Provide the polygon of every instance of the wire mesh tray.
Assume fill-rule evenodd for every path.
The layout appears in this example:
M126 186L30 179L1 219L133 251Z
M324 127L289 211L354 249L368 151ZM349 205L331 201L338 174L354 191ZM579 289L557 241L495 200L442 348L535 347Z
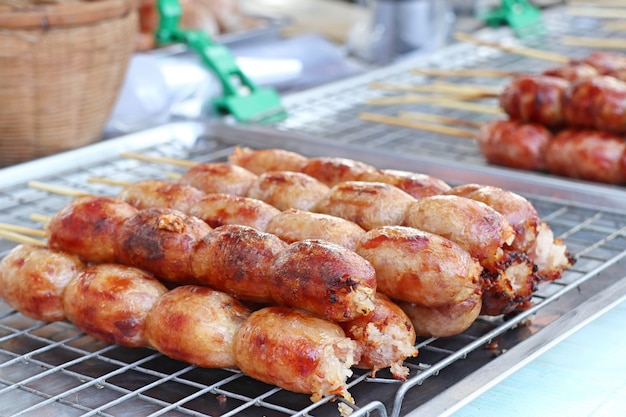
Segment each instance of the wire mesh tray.
M313 405L307 395L295 394L254 380L233 369L201 369L169 359L151 349L133 349L110 345L87 336L67 322L44 323L28 319L0 301L0 415L23 416L68 416L89 415L112 416L338 416L337 405L327 398ZM559 197L561 189L547 184L543 194L529 193L525 194L579 261L558 281L542 285L534 298L532 308L515 317L481 318L465 333L454 337L419 339L419 356L406 361L410 371L409 381L397 382L384 370L373 379L364 371L357 370L348 383L357 405L354 416L400 416L424 406L454 383L469 380L474 372L535 335L556 319L622 278L623 262L626 255L626 195L614 195L603 205L592 205ZM236 144L260 148L278 145L273 141L251 135L240 140L218 139L219 128L192 122L167 125L0 171L0 222L33 227L40 226L29 218L32 213L52 215L71 199L27 187L30 179L98 194L115 195L118 187L87 182L89 177L97 176L129 181L150 178L166 178L167 171L180 172L181 168L121 158L120 152L127 151L199 161L223 161ZM310 155L321 153L356 157L384 168L402 166L420 172L420 163L400 155L375 153L355 147L326 144L321 148L318 140L281 141L282 147ZM485 173L450 167L447 171L458 183L479 180ZM15 244L0 239L0 256L4 256ZM582 196L602 200L602 193L588 194L583 191ZM508 181L513 186L523 188L525 181Z

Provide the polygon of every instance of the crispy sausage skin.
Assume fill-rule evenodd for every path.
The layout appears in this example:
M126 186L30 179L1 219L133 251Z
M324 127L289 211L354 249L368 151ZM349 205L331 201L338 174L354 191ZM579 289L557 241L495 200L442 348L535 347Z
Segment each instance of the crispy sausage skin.
M199 218L214 228L228 224L238 224L253 227L259 230L264 231L271 219L278 215L281 211L267 203L260 200L240 196L218 193L211 193L202 198L198 203L189 209L188 214Z
M489 163L518 169L540 171L545 169L545 157L548 144L552 138L552 133L542 125L534 123L525 123L518 120L496 120L484 124L480 129L477 138L477 143L482 154Z
M357 181L366 175L375 173L377 169L369 164L351 159L338 157L317 157L315 158L309 158L303 166L300 171L315 178L330 187L342 182L349 181Z
M575 128L588 129L595 129L619 135L626 133L626 112L625 108L626 98L626 82L617 79L609 76L601 76L576 81L571 84L564 97L564 118L568 125Z
M179 181L182 184L191 186L205 193L221 193L239 196L245 196L252 183L256 180L257 175L242 167L227 163L214 162L210 163L203 163L195 165L184 173Z
M270 171L300 171L306 162L308 158L297 153L280 149L269 149L255 150L244 147L236 147L232 154L228 158L228 162L242 167L258 175Z
M69 252L91 262L113 262L117 260L115 251L117 232L126 220L137 213L137 209L127 203L111 197L86 196L75 199L64 207L54 215L48 224L47 228L49 235L48 243L51 248Z
M391 169L384 169L366 173L360 179L361 181L374 182L380 182L393 185L417 199L428 196L441 194L450 189L450 185L438 178L431 176L425 174L407 171Z
M354 366L370 370L373 378L379 369L390 368L391 373L396 379L404 381L408 377L409 369L403 365L405 358L418 356L418 351L415 346L416 334L410 319L400 307L383 294L377 293L374 300L375 308L371 313L353 320L340 323L347 336L356 341L361 351L360 361Z
M65 289L63 296L63 303L66 316L75 326L91 336L109 343L132 347L143 347L147 345L144 335L145 322L147 314L160 297L167 292L167 288L150 274L138 269L115 264L98 264L86 268L74 279L69 282Z
M516 237L509 249L521 252L527 252L533 245L538 233L538 230L541 220L537 211L533 205L525 198L518 194L498 187L479 184L463 184L450 189L446 194L455 195L471 199L482 202L493 208L504 216L514 229Z
M345 336L340 326L303 311L284 307L266 307L252 313L235 335L233 350L237 366L247 375L264 382L275 385L294 392L311 394L311 400L315 402L328 395L337 394L352 402L353 400L347 389L346 380L352 375L351 366L358 362L360 354L356 342Z
M400 225L404 219L406 209L415 199L407 193L394 186L385 183L375 182L347 181L333 186L330 191L313 209L313 211L343 218L352 221L367 230L386 225Z
M77 256L43 247L24 244L14 247L0 262L0 297L10 306L28 317L38 320L49 322L64 320L66 316L64 311L62 295L66 286L85 266Z
M409 317L415 329L417 336L426 337L448 337L462 333L468 329L473 324L480 314L482 306L482 297L478 294L472 294L466 299L452 304L435 307L430 307L414 303L399 301L397 303Z
M163 180L144 180L127 185L118 193L117 198L128 203L136 208L140 210L148 208L168 208L186 212L204 196L203 192L191 186Z
M405 220L404 225L440 235L457 243L477 259L484 268L491 270L501 270L503 262L507 263L503 247L512 244L515 238L515 232L504 216L484 203L477 201L453 195L438 195L417 200L409 206Z
M191 257L197 244L211 231L211 227L201 220L172 209L163 209L153 208L139 211L122 224L117 235L116 255L122 264L138 267L154 274L164 280L174 283L195 283L196 280L191 269Z
M370 263L355 253L341 246L320 240L308 239L291 244L276 257L271 267L270 289L277 304L301 308L316 314L326 319L337 322L347 321L371 312L374 307L373 300L376 290L376 275L374 269Z
M291 243L302 240L309 239L320 239L346 247L347 249L354 250L357 242L365 232L362 228L355 223L345 219L320 213L316 213L293 209L289 209L278 214L269 221L266 228L266 232L274 234L286 242Z
M233 295L240 299L262 303L269 303L273 301L273 293L270 284L270 269L276 257L287 248L287 244L274 235L260 231L251 227L239 225L224 225L213 230L200 240L192 255L191 264L193 274L201 284Z
M144 334L149 345L171 358L205 368L234 367L233 346L234 336L251 312L248 308L229 295L206 287L188 285L175 288L160 297L149 312L146 318Z
M310 176L299 172L285 171L270 171L259 175L258 179L250 187L247 197L261 200L273 206L282 211L292 208L308 211L313 207L328 193L329 189L325 184Z
M501 108L513 119L540 124L552 128L556 128L562 126L564 122L564 99L570 83L563 78L540 75L520 75L513 78L504 88L499 98Z
M548 145L546 153L546 164L549 171L557 175L573 178L612 184L621 184L626 183L626 141L620 137L604 132L585 130L569 130L559 132Z
M480 279L482 268L477 261L471 258L470 254L456 243L440 236L413 228L400 226L386 226L370 230L358 243L356 252L372 264L376 272L377 289L391 298L433 306L449 305L468 298L471 294L480 293Z

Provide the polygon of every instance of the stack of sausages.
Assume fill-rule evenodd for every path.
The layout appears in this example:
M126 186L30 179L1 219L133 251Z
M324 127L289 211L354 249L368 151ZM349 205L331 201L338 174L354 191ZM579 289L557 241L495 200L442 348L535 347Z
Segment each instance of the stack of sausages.
M342 158L308 158L290 151L237 149L226 163L199 164L185 173L179 183L149 180L127 185L116 198L89 196L78 198L58 212L47 225L49 249L24 245L16 247L0 264L0 296L14 308L31 317L47 321L68 319L91 336L126 346L148 346L174 358L205 367L237 367L250 376L293 391L310 393L313 400L332 393L353 401L345 386L353 365L375 371L389 367L396 378L403 380L409 374L402 361L417 354L415 336L448 336L465 331L480 314L502 315L526 308L539 281L556 279L575 261L525 198L495 187L468 184L453 188L439 179L418 173L377 169L361 162ZM308 360L305 374L293 365Z
M626 183L626 89L626 56L617 53L595 52L584 59L563 67L551 68L538 75L520 75L513 78L505 87L499 98L500 105L511 119L494 121L483 126L478 138L478 143L482 153L490 163L521 169L545 171L562 176L612 184L622 184Z

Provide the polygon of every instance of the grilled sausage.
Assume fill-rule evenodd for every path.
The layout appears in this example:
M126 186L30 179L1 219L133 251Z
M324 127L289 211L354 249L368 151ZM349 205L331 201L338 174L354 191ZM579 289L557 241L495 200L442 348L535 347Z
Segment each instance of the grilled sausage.
M256 179L257 175L242 167L227 163L214 162L210 163L203 163L195 165L184 173L179 181L182 184L192 186L206 193L221 193L242 196L246 195L251 185Z
M300 171L302 167L306 162L307 158L297 153L281 149L271 149L253 150L249 148L236 147L233 152L228 156L228 162L245 168L258 175L270 171Z
M63 296L63 303L66 316L75 326L89 335L109 343L132 347L143 347L148 345L143 333L147 314L160 297L167 292L167 288L150 274L138 269L115 264L98 264L86 268L74 279L69 282L65 289Z
M313 207L328 193L329 189L326 185L312 177L302 173L289 171L270 171L259 175L258 179L252 184L248 192L248 197L261 200L273 206L282 211L292 208L308 211Z
M63 305L62 295L66 286L85 266L77 256L43 247L25 244L14 247L0 262L0 297L10 306L30 318L47 322L60 321L66 318Z
M235 367L233 352L233 344L234 336L251 312L248 308L227 294L204 287L188 285L178 287L161 296L156 302L146 317L144 334L149 345L171 358L205 368L228 367Z
M360 354L356 342L346 337L340 326L303 311L284 307L266 307L251 314L235 335L233 349L236 364L244 373L258 380L281 387L293 392L311 394L311 400L315 402L326 396L335 394L353 402L346 383L347 378L352 375L351 366L358 362Z

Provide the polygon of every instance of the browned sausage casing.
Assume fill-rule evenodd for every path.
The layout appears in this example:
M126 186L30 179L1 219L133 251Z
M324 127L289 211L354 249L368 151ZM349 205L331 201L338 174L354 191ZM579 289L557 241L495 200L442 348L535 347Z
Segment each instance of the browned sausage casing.
M341 157L317 157L315 158L309 158L301 169L302 172L315 178L330 187L342 182L349 181L359 181L364 175L376 173L377 169L370 165L363 162Z
M228 161L233 164L243 167L258 175L270 171L300 171L302 167L307 161L306 157L297 153L281 149L271 149L253 150L249 148L236 147L233 153L228 157Z
M436 307L429 307L414 303L410 303L398 300L398 304L410 318L415 328L416 335L424 337L446 337L456 335L464 332L473 324L478 317L480 313L482 305L482 297L478 294L472 294L468 298L457 303Z
M394 186L385 183L373 182L347 181L334 186L326 196L314 207L313 211L343 218L352 221L367 230L386 225L400 225L404 219L406 209L416 199L405 192Z
M395 379L404 380L408 377L409 369L403 365L405 359L417 356L418 351L415 346L416 334L410 319L400 307L383 294L378 292L374 300L375 308L371 313L350 321L340 323L347 336L356 341L360 347L361 353L360 361L354 366L361 368L370 369L374 378L378 369L389 368Z
M533 245L536 238L541 220L536 209L527 199L520 195L498 187L479 184L465 184L451 188L446 194L456 195L482 202L493 208L500 213L504 215L515 231L516 237L509 249L521 252L527 252Z
M601 76L580 80L572 83L564 98L564 117L570 127L594 129L620 135L626 133L626 82L607 76Z
M336 394L353 401L347 389L346 380L352 373L350 367L360 359L356 342L346 337L340 326L303 311L284 307L267 307L252 313L235 335L233 350L237 366L246 374L256 379L294 392L311 394L311 400L315 402L328 395Z
M356 252L372 264L376 272L378 290L391 298L433 306L449 305L468 298L471 294L480 293L480 276L483 268L461 246L441 236L409 227L397 226L388 226L370 230L358 243Z
M160 297L147 315L144 334L149 345L171 358L205 368L230 367L235 366L232 350L234 335L251 312L248 308L232 297L224 293L204 287L190 285L177 287Z
M248 197L261 200L275 207L280 210L286 210L292 208L308 211L328 193L329 189L326 185L314 178L303 173L287 171L271 171L259 175L258 179L253 183L248 192Z
M130 204L140 210L150 208L168 208L186 212L202 198L204 197L204 193L196 188L190 186L163 180L143 180L125 186L122 191L116 197Z
M174 283L195 283L196 280L191 269L191 257L198 242L211 231L211 227L201 220L172 209L161 209L155 208L141 210L123 223L117 235L116 253L120 263L137 267L152 273L164 280Z
M64 311L62 295L66 286L85 266L78 257L70 254L32 245L16 245L0 262L0 297L10 306L25 315L34 319L48 322L64 320L66 316Z
M217 162L211 163L203 163L195 165L184 173L179 182L191 186L206 193L221 193L242 196L246 195L251 185L256 179L257 175L246 169L237 165Z
M227 224L235 224L244 225L256 228L262 231L266 228L269 221L274 217L280 213L280 210L260 200L239 196L217 193L212 193L205 196L197 204L190 208L188 214L199 218L214 228Z
M376 291L376 278L374 269L370 263L355 253L341 246L320 240L310 239L292 243L278 255L272 264L270 286L274 299L278 304L302 308L334 322L347 321L368 313L374 309L373 299Z
M273 295L270 283L270 269L273 261L288 245L274 235L262 232L251 227L239 225L226 225L214 229L203 238L196 247L191 260L193 274L201 284L233 295L240 299L264 303L273 302Z
M90 262L117 262L115 250L117 232L125 221L136 213L137 209L127 203L111 197L104 197L88 196L75 199L60 210L53 216L47 227L49 234L48 242L50 247L74 254Z
M450 189L450 185L438 178L424 174L406 171L390 169L384 169L368 173L360 178L361 181L376 182L381 182L395 186L415 198L420 198L428 196L441 194Z
M74 279L69 282L65 289L63 297L65 313L67 317L75 326L89 335L109 343L132 347L143 347L147 345L144 335L145 320L148 313L159 298L167 292L167 288L151 275L139 269L115 264L98 264L85 269Z
M564 122L563 105L565 95L570 83L562 78L540 75L521 75L513 78L505 87L500 95L500 106L511 118L527 122L537 123L552 128L562 126Z
M505 217L494 209L481 202L453 195L438 195L417 200L408 208L405 225L440 235L457 243L477 259L484 268L491 270L501 270L503 262L507 262L503 248L511 244L515 238L514 230Z
M316 213L292 209L278 213L275 217L271 219L267 225L266 231L275 235L289 243L307 239L320 239L343 246L351 250L355 249L356 243L365 232L362 228L355 223L345 219L320 213Z
M555 136L548 146L546 153L546 163L549 171L555 174L567 177L614 184L621 184L626 182L626 141L619 137L604 132L583 130L564 130Z
M477 137L477 143L482 154L489 163L507 167L528 170L545 170L545 155L548 144L552 137L552 133L544 126L534 123L526 123L516 120L497 120L483 124Z

